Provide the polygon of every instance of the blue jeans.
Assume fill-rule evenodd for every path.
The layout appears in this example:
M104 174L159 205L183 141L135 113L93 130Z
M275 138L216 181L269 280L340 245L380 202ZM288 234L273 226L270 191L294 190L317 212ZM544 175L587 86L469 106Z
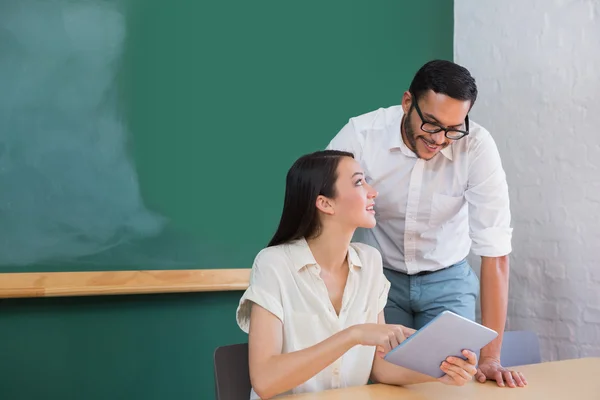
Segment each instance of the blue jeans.
M419 329L443 311L448 310L471 320L475 320L476 304L480 289L479 280L467 261L464 260L452 266L426 275L411 276L384 267L384 273L391 285L385 310L386 323L403 325L415 329Z

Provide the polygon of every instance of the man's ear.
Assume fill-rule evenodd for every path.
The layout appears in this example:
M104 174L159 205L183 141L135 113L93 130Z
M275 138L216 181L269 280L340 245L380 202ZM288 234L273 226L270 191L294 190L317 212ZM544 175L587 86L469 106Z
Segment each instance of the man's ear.
M321 195L319 195L316 200L316 205L317 209L324 213L329 215L333 215L334 213L333 200Z
M413 99L412 100L412 96L409 91L405 91L402 98L402 106L404 114L407 114L409 111L411 107Z

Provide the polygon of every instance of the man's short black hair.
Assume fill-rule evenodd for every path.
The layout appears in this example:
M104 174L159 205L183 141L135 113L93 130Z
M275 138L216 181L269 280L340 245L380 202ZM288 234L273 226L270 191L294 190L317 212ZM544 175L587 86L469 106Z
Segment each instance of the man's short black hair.
M476 100L478 92L475 80L467 69L453 62L444 60L433 60L428 62L419 69L412 80L409 91L419 100L428 90L432 90L437 93L444 94L455 99L465 101L469 100L471 108Z

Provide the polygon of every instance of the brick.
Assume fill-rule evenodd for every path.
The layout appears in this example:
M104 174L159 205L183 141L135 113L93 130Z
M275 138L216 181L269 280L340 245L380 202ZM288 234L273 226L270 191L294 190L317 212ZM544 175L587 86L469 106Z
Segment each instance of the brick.
M538 204L530 203L524 203L519 205L520 210L523 215L527 215L527 220L539 225L548 224L551 222L551 218L549 210L543 207ZM518 216L515 218L518 219Z
M536 310L533 301L527 299L522 301L516 302L512 307L512 313L514 316L526 318L532 318L536 316Z
M534 260L527 258L518 258L511 261L511 284L519 284L534 283L543 281L545 273L545 267L542 260Z
M513 330L529 330L529 328L534 325L527 325L528 323L532 324L532 322L530 318L514 316L516 315L512 312L511 314L507 316L507 325L506 329Z
M591 201L596 203L600 203L600 184L592 184L587 189L585 193L585 198L587 201ZM596 172L599 173L600 175L600 172Z
M570 300L562 300L557 303L558 312L557 316L559 320L564 321L578 322L582 320L582 308L581 304L574 302Z
M551 320L547 320L531 317L518 317L510 316L510 330L526 330L535 332L541 337L546 338L555 336L555 322Z
M596 346L586 345L582 345L584 346L581 346L580 356L583 357L600 357L600 347Z
M590 279L590 273L588 267L583 263L579 262L568 265L565 265L565 272L568 277L569 281L576 282L588 282Z
M599 261L598 265L591 266L590 269L590 277L593 282L600 283L600 263ZM600 292L600 287L599 290Z
M587 307L584 311L583 314L583 320L587 323L593 323L600 324L600 309L598 308Z
M588 298L585 297L588 293L588 283L582 282L572 282L566 279L560 280L553 280L551 279L545 282L545 287L542 288L547 295L562 300L571 300L583 304L587 303Z
M562 339L567 339L570 341L575 341L575 335L576 327L574 323L567 321L554 321L554 337Z
M554 260L546 264L544 268L544 275L555 280L562 280L566 279L567 275L566 267L565 263L558 260ZM560 252L560 246L559 249Z
M594 226L585 222L590 220L590 215L597 215L599 208L598 203L594 203L587 199L582 199L581 201L568 203L562 206L565 211L566 218L562 227L568 228L567 232L563 231L565 240L572 245L589 248L590 246L585 242L575 239L576 235L582 230L588 230L588 234L598 234L599 230L597 226ZM595 173L600 175L600 170Z
M558 359L558 350L557 346L553 340L542 338L540 338L540 351L542 356L544 360L549 361L553 361Z
M587 305L596 308L600 308L600 289L597 284L591 283L589 288L587 290L585 296Z
M527 330L537 332L544 333L544 329L540 329L540 325L535 318L527 317L510 316L510 330Z
M574 204L581 201L585 198L588 191L587 189L587 185L581 185L576 182L574 185L572 177L570 177L566 187L564 186L560 188L560 193L562 200L563 204Z
M600 342L600 325L586 324L578 327L576 334L576 338L578 343L585 345L591 345L596 344Z
M543 200L543 196L539 184L534 185L524 186L518 187L516 191L519 202L529 202L535 204L541 204Z
M561 360L572 359L579 358L580 351L579 347L573 344L564 344L557 346L558 352L558 358Z
M535 315L540 318L547 319L552 319L556 318L559 314L558 307L558 302L555 300L543 300L541 301L537 300L535 307Z

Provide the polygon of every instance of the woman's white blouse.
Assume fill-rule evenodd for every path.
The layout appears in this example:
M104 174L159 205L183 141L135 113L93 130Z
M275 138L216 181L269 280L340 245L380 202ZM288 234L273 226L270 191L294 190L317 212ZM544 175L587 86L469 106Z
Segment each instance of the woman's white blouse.
M283 329L283 353L298 351L316 344L352 325L364 323L377 323L377 316L386 304L390 284L383 274L381 254L374 247L360 243L351 243L348 252L349 275L344 292L339 317L332 306L325 283L320 277L320 270L306 241L302 239L290 243L266 248L256 256L252 269L249 287L241 298L237 311L237 323L244 332L249 333L251 303L259 304L282 321ZM329 389L368 384L375 350L374 346L355 346L332 364L307 381L286 394L321 391ZM259 398L253 390L250 399Z

